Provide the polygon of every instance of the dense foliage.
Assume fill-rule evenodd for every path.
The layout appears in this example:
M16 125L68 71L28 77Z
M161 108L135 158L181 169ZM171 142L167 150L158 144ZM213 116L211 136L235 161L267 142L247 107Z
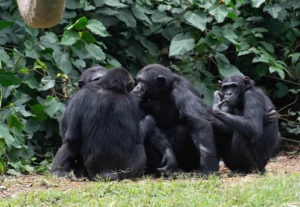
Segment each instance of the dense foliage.
M25 25L20 16L14 0L0 1L0 119L0 172L15 174L20 172L41 171L47 169L49 163L60 142L59 133L59 119L65 107L65 102L76 89L76 82L83 69L100 63L108 68L122 65L135 74L143 65L155 62L162 63L188 78L203 95L204 102L209 106L218 80L228 75L242 73L251 77L261 86L265 88L281 114L281 132L283 136L298 142L300 141L300 109L298 97L300 93L300 1L296 0L200 0L172 1L158 0L154 1L148 0L143 1L127 0L116 1L106 0L67 0L65 15L60 24L50 29L33 29Z

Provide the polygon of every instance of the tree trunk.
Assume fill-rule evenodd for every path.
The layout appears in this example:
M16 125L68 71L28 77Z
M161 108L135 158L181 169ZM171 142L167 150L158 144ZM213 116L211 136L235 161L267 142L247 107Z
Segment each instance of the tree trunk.
M65 6L65 0L17 0L18 5L20 13L24 20L26 24L30 25L31 27L38 28L48 28L54 26L59 23L63 15Z

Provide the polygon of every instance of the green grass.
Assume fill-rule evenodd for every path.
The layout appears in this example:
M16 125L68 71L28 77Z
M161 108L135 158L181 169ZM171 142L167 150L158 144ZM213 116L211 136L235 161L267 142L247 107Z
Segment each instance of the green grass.
M243 177L223 178L215 176L205 179L195 177L181 178L170 180L146 178L138 181L104 182L85 182L79 186L66 188L56 187L49 189L32 191L28 193L19 194L16 198L3 198L0 202L0 206L60 206L86 206L90 207L99 206L164 206L207 206L212 207L219 206L223 207L230 206L284 206L288 207L293 206L300 206L300 174L282 175L277 175L267 174L262 176L256 175ZM63 182L63 181L49 177L49 179L54 179L54 182Z

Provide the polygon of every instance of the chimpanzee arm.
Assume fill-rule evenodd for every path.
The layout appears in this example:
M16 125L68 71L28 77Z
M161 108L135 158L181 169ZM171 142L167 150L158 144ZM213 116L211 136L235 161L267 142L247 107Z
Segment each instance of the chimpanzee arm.
M85 91L82 89L76 93L72 98L70 101L66 110L67 111L66 116L67 124L63 123L61 124L65 124L67 126L60 126L66 128L65 135L63 140L63 144L64 143L68 142L70 146L77 146L81 140L80 141L81 133L81 129L80 124L82 117L83 112L84 114L85 107L86 109L85 104L88 100L87 99L83 97L84 93L88 93L88 91Z
M219 169L218 162L217 154L214 141L214 136L212 123L210 121L212 120L211 116L208 111L202 103L201 99L191 90L189 85L183 81L178 80L173 83L173 89L171 95L172 100L175 104L181 118L187 121L189 127L191 131L191 137L196 147L200 153L200 170L204 173L208 173L216 171Z
M249 138L258 138L262 136L263 132L264 108L263 101L253 91L249 90L244 93L243 106L238 106L244 109L241 115L237 115L228 113L221 110L220 103L222 102L216 100L216 98L220 100L219 93L215 92L214 96L214 100L213 111L214 115L222 121L228 126L232 129L235 130ZM220 104L216 106L217 102Z

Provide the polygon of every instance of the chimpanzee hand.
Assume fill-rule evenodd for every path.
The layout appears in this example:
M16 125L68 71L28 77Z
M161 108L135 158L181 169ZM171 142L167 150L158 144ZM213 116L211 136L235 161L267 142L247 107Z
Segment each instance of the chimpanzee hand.
M176 158L173 151L169 148L167 148L163 156L163 158L161 164L165 166L162 167L157 169L158 171L166 173L169 173L177 170L178 166L177 168L177 163Z
M227 100L223 98L223 95L221 91L215 91L214 94L213 108L212 109L213 113L218 114L218 113L229 112L230 110L230 109L227 103Z
M272 123L274 121L278 119L279 115L276 110L272 107L270 107L266 113L264 115L264 124Z
M213 113L219 113L223 110L221 110L222 100L221 101L222 93L219 91L215 91L214 94L213 106L212 109Z

